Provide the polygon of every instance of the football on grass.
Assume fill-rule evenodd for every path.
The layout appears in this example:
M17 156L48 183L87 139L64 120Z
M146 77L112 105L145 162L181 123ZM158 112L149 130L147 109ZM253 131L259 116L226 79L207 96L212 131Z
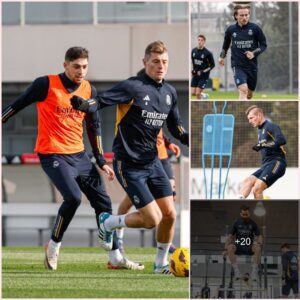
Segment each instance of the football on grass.
M171 256L169 262L169 268L172 273L177 277L188 277L189 275L189 264L190 266L189 250L186 248L177 248Z

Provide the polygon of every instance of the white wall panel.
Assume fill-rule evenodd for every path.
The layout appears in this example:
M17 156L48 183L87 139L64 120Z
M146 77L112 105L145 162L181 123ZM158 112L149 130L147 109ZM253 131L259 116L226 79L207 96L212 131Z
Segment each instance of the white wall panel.
M188 24L182 24L141 24L126 25L114 24L115 25L75 25L11 26L2 26L2 82L17 82L30 81L39 76L62 72L64 56L67 49L72 46L85 46L90 52L90 67L88 76L89 80L104 81L121 80L133 75L142 67L142 59L145 48L150 42L160 39L165 42L169 51L171 61L167 79L172 80L183 80L188 78L188 66L189 62L188 45Z

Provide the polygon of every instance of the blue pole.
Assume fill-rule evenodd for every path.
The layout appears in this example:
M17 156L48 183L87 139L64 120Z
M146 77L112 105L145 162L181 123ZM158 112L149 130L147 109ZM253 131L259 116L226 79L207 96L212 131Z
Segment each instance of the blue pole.
M204 181L205 195L205 199L207 199L207 185L206 174L205 167L206 169L205 160L205 156L206 155L202 154L202 163L204 174Z
M223 200L225 197L225 188L227 184L227 181L230 167L232 159L232 150L233 140L234 134L233 136L234 130L235 121L233 117L232 132L231 147L230 146L231 150L231 151L229 155L229 160L227 166L227 171L224 183L223 196Z
M223 106L221 116L222 114L221 121L221 139L220 144L221 142L220 148L220 152L219 169L219 176L218 193L218 198L221 199L221 195L222 179L222 172L223 154L223 146L224 124L224 117L225 109L227 105L227 101L226 100ZM223 193L224 195L225 186L224 184Z
M218 199L222 198L221 197L221 193L222 179L222 169L223 151L223 135L224 119L224 115L222 112L221 123L221 137L220 144L221 142L220 151L219 169L219 176L218 193Z

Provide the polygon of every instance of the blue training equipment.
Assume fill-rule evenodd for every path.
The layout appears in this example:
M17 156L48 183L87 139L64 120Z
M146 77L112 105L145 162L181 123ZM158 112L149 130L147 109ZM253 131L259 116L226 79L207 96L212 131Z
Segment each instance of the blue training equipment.
M217 107L215 101L213 102L214 110L214 114L206 114L203 119L203 128L202 151L202 165L204 173L205 199L207 199L208 190L207 185L205 157L211 157L211 166L210 189L210 199L212 199L215 162L215 157L219 157L219 171L218 194L218 199L221 199L221 191L223 200L226 186L231 162L232 158L232 150L234 130L234 125L235 117L230 114L224 114L227 104L226 100L223 106L221 115L217 113ZM228 157L227 171L222 191L222 175L223 157Z

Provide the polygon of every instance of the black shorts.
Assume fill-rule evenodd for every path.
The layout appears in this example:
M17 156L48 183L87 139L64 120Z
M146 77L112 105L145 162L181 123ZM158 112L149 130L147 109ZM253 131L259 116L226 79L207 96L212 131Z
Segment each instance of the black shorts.
M194 77L193 75L191 82L191 86L192 88L196 88L205 89L207 82L208 82L208 78L205 76L206 77L196 75Z
M294 294L298 294L298 289L299 281L297 280L293 280L287 279L286 278L285 283L282 287L282 294L285 295L289 295L291 290L292 290Z
M241 68L237 66L235 67L233 67L233 73L235 82L237 86L244 84L247 84L248 88L252 91L254 91L256 87L257 81L257 70L250 70Z
M237 248L235 252L236 255L252 255L254 254L252 250L252 245L247 246L243 245L239 245L235 244L236 248Z
M172 196L173 194L172 188L168 177L162 165L161 161L157 158L152 162L144 166L134 166L116 158L115 158L113 162L114 169L116 176L118 180L136 208L141 208L145 206L154 200L165 197Z
M264 164L261 168L252 174L252 175L266 183L267 186L269 187L281 177L285 174L286 168L286 163L280 160L274 160Z
M169 158L165 158L167 159L161 159L161 162L164 169L167 175L170 180L174 180L175 178L172 168L172 166Z

